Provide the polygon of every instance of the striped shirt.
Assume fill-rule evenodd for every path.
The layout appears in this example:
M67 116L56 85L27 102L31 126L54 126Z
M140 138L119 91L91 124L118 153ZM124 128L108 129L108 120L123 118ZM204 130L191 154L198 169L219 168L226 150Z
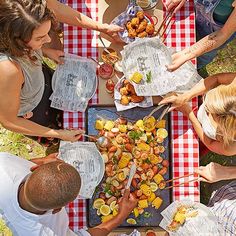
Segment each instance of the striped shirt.
M210 200L208 206L213 212L216 216L218 220L218 224L222 227L222 232L220 232L220 236L235 236L236 234L236 181L233 181L217 190L213 195Z

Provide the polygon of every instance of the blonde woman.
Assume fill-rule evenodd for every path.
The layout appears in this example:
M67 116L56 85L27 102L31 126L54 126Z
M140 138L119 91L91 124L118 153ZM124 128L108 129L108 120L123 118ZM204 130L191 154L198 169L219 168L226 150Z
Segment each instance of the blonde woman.
M182 112L182 113L188 117L200 139L206 146L210 150L217 153L229 156L236 154L236 73L223 73L208 77L204 80L202 80L189 91L181 95L176 95L165 98L161 101L161 104L168 103L173 103L172 108ZM187 102L198 95L204 95L203 104L200 106L196 117L193 111Z

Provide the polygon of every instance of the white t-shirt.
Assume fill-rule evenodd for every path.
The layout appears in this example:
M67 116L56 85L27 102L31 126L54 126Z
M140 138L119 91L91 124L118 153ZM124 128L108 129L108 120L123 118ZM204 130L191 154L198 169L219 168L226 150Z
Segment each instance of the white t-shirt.
M87 236L91 236L86 230L81 230L76 234L68 228L69 223L69 219L67 214L65 208L64 208L59 212L55 214L48 212L43 215L39 215L33 214L24 210L19 206L18 199L18 189L20 185L27 175L31 173L30 168L36 164L8 153L0 153L0 213L8 226L12 231L14 236L70 236L74 235Z

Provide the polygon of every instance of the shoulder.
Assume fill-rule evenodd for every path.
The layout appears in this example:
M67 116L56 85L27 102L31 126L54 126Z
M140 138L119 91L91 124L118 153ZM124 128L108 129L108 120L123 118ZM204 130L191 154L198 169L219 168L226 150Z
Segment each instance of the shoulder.
M3 84L5 82L9 82L9 80L12 81L12 79L19 79L15 81L17 81L21 83L22 84L24 80L24 79L21 68L18 64L12 61L8 60L4 61L1 61L0 64L0 76L1 84Z

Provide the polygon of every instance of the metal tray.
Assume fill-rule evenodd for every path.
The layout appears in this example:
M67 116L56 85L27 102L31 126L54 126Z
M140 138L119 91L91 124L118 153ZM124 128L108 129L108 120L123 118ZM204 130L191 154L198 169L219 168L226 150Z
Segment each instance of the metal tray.
M97 133L94 127L95 121L101 117L107 119L115 120L120 116L127 118L129 121L134 122L142 118L147 115L152 111L153 107L147 108L135 108L125 111L117 112L115 106L92 106L87 109L87 123L86 121L87 126L86 128L89 135L96 135ZM134 227L142 227L146 226L157 227L162 219L162 217L160 214L172 201L172 189L168 190L164 190L160 192L160 196L163 200L163 203L159 209L155 209L149 206L149 207L145 209L145 212L150 212L152 217L145 218L143 214L136 219L137 223ZM97 215L97 210L92 207L94 201L98 196L102 189L101 186L103 179L94 194L92 199L87 201L87 214L89 227L93 227L99 225L101 222L100 216ZM170 165L169 166L168 171L164 176L165 179L172 179L171 160L171 141L170 118L168 114L164 118L167 122L166 127L168 131L169 138L165 139L163 144L166 149L162 156L165 159L169 160ZM119 227L133 227L125 221ZM162 111L161 109L153 115L154 117L158 117ZM131 214L130 217L134 218L133 214Z

